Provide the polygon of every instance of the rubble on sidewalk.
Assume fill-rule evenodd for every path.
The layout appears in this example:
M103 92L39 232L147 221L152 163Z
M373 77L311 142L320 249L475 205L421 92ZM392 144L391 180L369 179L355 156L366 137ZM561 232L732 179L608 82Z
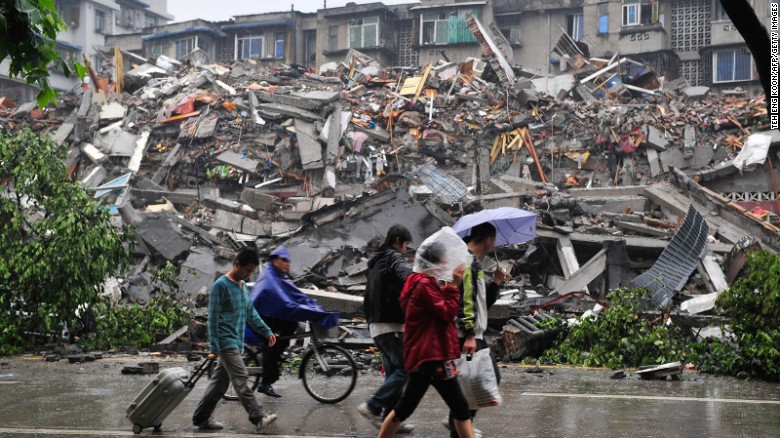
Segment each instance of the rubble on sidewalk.
M501 355L515 359L536 347L528 342L548 335L533 324L547 305L583 312L582 301L631 282L664 293L653 301L665 309L702 295L683 308L692 313L707 312L711 298L735 278L725 257L744 236L755 236L756 245L780 251L780 211L771 205L735 201L722 195L753 174L768 175L780 143L777 137L761 136L758 156L743 160L755 143L749 135L764 132L769 125L764 97L739 92L719 95L660 77L650 66L617 54L610 59L589 58L583 45L564 34L554 48L569 68L564 75L531 78L520 68L508 64L510 47L470 15L468 27L482 47L483 59L431 64L414 69L395 69L353 49L340 64L289 75L292 66L265 67L252 61L192 66L162 57L128 70L123 93L78 90L63 97L58 106L33 115L35 108L0 98L4 123L10 130L27 127L53 136L68 149L68 171L108 209L116 226L134 225L137 235L137 265L175 263L183 299L203 308L209 285L227 270L238 249L254 245L264 255L283 242L293 255L292 274L296 283L347 316L360 316L367 260L391 224L400 223L411 229L414 244L466 213L507 205L537 213L537 238L527 244L502 247L484 263L490 273L500 263L512 276L508 292L490 312ZM151 291L148 277L138 269L122 282L121 300L147 302ZM696 230L689 226L686 216L696 216ZM650 279L664 278L655 288Z

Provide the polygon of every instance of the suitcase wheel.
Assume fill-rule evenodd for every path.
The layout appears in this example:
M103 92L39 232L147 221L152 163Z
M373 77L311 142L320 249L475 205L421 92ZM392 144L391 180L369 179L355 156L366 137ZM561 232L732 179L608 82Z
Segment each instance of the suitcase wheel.
M139 434L142 430L142 429L141 425L136 423L136 424L133 425L133 429L132 429L135 434Z
M162 424L159 424L154 426L154 432L161 432L161 428Z

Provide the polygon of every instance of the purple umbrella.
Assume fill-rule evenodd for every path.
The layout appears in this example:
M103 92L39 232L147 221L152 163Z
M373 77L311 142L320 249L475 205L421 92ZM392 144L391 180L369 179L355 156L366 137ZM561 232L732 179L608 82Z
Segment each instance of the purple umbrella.
M536 214L521 209L510 207L502 207L500 208L483 210L477 213L467 215L460 218L452 228L460 237L464 238L470 235L472 228L483 223L489 222L497 229L496 246L502 246L512 244L518 244L526 242L535 238Z

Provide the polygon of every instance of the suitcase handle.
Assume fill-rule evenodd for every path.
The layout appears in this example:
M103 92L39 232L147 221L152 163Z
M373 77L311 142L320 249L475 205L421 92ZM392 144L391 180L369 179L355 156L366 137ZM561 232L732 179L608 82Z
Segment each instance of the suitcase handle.
M197 367L193 372L189 379L184 385L190 388L193 388L200 378L206 373L209 368L216 360L215 355L209 355L206 360Z

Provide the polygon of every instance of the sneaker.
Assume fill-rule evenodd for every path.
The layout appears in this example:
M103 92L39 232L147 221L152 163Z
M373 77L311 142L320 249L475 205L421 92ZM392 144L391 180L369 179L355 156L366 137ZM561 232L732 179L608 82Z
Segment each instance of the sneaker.
M448 418L443 418L445 419L440 420L440 424L446 429L451 431ZM473 428L474 432L475 438L482 438L483 434L483 432L475 427Z
M382 427L383 420L380 413L375 413L372 409L367 403L368 402L363 402L357 407L357 411L364 417L370 421L372 425L378 429Z
M282 395L278 394L273 388L271 385L262 385L258 387L257 391L262 393L268 396L278 398L282 397Z
M402 423L398 430L397 429L397 433L402 434L409 434L413 432L415 428L414 424Z
M214 418L209 418L206 422L196 425L200 430L220 430L224 428L224 424L213 419Z
M256 431L260 431L261 430L268 426L277 420L278 416L275 414L269 414L262 417L262 418L256 425Z

